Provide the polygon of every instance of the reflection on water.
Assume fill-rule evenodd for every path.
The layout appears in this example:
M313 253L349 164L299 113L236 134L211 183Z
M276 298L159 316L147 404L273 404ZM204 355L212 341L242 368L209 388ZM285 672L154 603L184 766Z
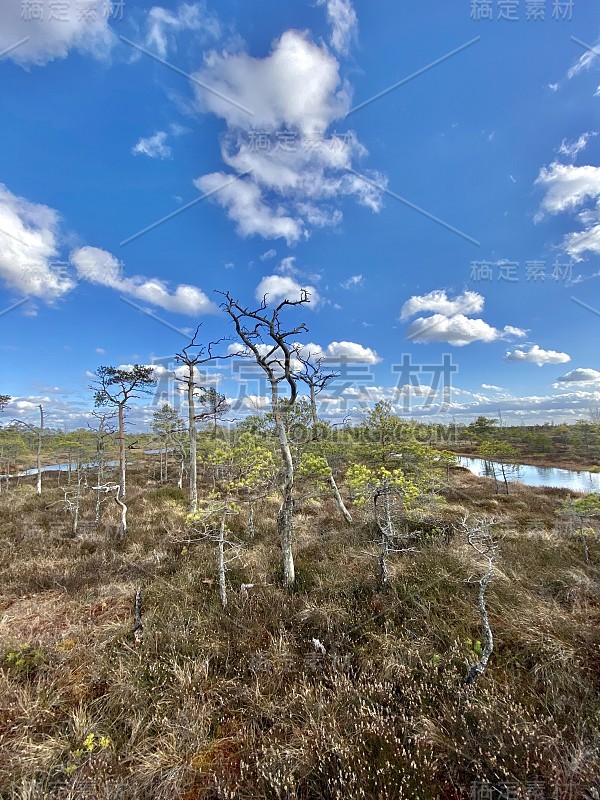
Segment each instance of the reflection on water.
M600 492L600 473L592 473L588 471L577 471L565 469L527 465L517 465L517 471L507 471L508 480L515 480L529 486L538 487L548 487L563 488L578 492ZM483 477L493 477L493 472L489 468L488 463L482 459L459 456L459 465L467 468L476 475ZM497 469L497 477L502 480L501 470Z

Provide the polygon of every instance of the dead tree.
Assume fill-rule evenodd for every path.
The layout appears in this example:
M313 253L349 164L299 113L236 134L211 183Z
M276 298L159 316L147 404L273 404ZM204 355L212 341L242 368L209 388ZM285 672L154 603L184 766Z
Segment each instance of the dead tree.
M95 403L97 407L111 405L117 407L118 423L119 463L119 491L116 498L117 502L121 507L122 513L123 534L126 534L127 520L127 508L124 502L126 497L126 468L124 412L128 402L148 393L155 383L152 366L135 365L129 369L122 369L109 366L101 366L94 374L96 379L90 386L95 392Z
M36 464L37 474L36 493L41 496L42 490L42 477L41 456L44 428L44 413L43 406L39 404L40 421L40 425L37 427L28 423L16 419L12 420L12 424L21 425L36 435L37 441Z
M196 512L191 523L194 533L198 535L193 538L189 536L181 543L189 546L197 542L207 541L217 544L217 575L219 587L219 592L222 608L225 609L228 603L226 576L228 562L239 557L239 553L242 543L235 539L227 526L227 517L234 513L228 500L209 502L202 511ZM227 552L233 552L232 556L227 556ZM215 581L211 580L211 585Z
M196 328L194 336L188 345L179 352L174 355L177 362L187 367L187 375L175 379L185 384L188 407L189 461L189 507L190 513L196 513L198 506L197 473L197 436L196 423L198 418L195 402L197 391L201 389L196 383L197 373L200 367L213 362L217 359L230 358L229 354L218 356L214 354L212 348L219 344L223 339L212 342L205 346L198 344L196 341L201 325Z
M101 414L97 412L92 412L92 414L98 421L97 427L93 430L96 441L96 487L93 488L96 492L95 511L95 523L99 526L101 511L101 490L104 479L104 473L106 462L106 439L115 433L114 429L109 425L109 421L112 415Z
M142 594L141 587L137 587L134 600L134 623L133 632L135 643L140 645L143 640L142 602Z
M373 493L374 516L379 536L379 549L378 558L380 587L385 588L389 582L388 557L392 553L415 551L415 547L407 547L401 546L402 542L406 537L397 533L393 519L392 502L395 494L402 494L401 490L386 480L382 480Z
M488 616L485 597L494 573L494 563L498 555L499 549L498 542L494 539L491 529L494 523L493 519L485 519L475 520L470 523L466 516L462 521L461 526L466 533L468 544L485 564L485 571L479 580L474 582L479 584L478 605L484 636L484 646L477 661L471 665L467 662L467 673L464 681L465 685L472 686L484 671L494 648L494 639Z
M251 310L242 306L228 293L222 293L225 298L222 307L233 321L237 335L246 349L240 355L252 356L265 374L271 390L271 406L283 462L282 503L278 515L278 531L280 536L283 555L283 584L288 587L294 585L295 575L293 552L293 523L294 501L293 497L295 470L285 420L286 414L296 401L298 392L297 383L298 379L292 368L292 359L297 351L292 339L308 329L303 323L287 331L283 327L281 317L284 308L300 306L310 301L306 290L301 290L301 296L297 301L284 300L272 309L268 309L266 295L258 309ZM280 386L284 382L289 389L289 398L280 397Z
M340 373L337 371L325 371L323 364L323 356L319 357L312 361L309 353L306 359L298 350L295 355L302 365L302 370L296 373L298 379L308 386L312 421L313 440L319 439L319 422L317 408L317 397L326 387L329 382L338 377Z

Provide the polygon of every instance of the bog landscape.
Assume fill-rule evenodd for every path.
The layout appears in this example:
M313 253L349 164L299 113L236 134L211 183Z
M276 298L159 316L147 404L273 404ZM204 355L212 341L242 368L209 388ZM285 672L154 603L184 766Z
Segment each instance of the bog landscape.
M600 367L598 357L600 250L599 9L593 4L521 0L374 4L361 0L161 1L161 5L85 0L0 0L0 657L0 799L14 800L600 800Z

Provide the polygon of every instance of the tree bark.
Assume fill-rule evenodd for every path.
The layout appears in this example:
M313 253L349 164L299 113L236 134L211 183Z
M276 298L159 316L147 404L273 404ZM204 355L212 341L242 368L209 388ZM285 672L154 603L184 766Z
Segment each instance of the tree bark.
M42 405L39 406L40 414L40 427L38 433L37 458L37 482L36 491L39 496L42 492L42 480L41 459L42 441L44 426L44 414Z
M188 414L189 436L189 493L190 513L196 513L198 508L197 473L197 451L196 428L195 410L194 393L194 382L193 367L189 366L189 377L187 386L188 392Z
M351 524L352 522L352 517L345 505L342 498L338 487L332 472L331 472L328 479L337 507L346 523Z
M223 609L225 609L228 601L227 596L225 569L225 560L224 556L226 512L224 512L222 517L219 531L218 548L218 560L217 564L218 570L219 589L221 602Z
M119 486L119 494L122 500L125 500L126 496L126 468L125 445L124 418L124 403L118 403L118 428L119 450L119 467L120 471Z
M295 571L292 547L293 537L293 518L294 502L293 498L294 476L294 466L285 424L280 411L277 385L272 383L272 403L277 433L281 451L284 469L284 478L282 488L282 503L278 515L278 532L280 536L283 556L283 580L284 586L289 587L293 585L295 580Z

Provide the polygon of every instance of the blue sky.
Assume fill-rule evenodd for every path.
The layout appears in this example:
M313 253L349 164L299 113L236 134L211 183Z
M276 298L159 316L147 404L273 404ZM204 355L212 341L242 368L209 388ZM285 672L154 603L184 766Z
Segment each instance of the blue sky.
M53 426L85 425L91 405L89 373L102 364L159 363L164 386L171 358L200 321L203 341L232 333L214 290L228 290L249 307L266 292L271 302L309 288L311 302L301 315L310 330L301 341L346 372L322 410L333 418L354 414L379 398L392 400L398 412L426 420L467 421L482 413L515 422L577 420L600 404L600 368L596 349L600 315L600 10L593 3L491 2L368 3L364 0L169 2L156 6L88 0L29 2L0 0L0 77L3 124L0 131L0 390L16 398L4 414L29 419L41 401ZM221 369L219 384L240 415L261 405L261 383L244 384L232 363ZM148 410L131 417L142 425Z

